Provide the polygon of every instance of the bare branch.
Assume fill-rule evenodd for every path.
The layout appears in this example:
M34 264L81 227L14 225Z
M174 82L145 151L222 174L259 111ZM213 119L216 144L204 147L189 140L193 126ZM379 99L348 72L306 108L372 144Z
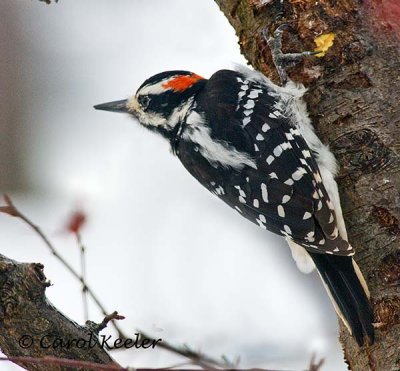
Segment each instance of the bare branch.
M82 297L84 313L84 318L86 322L89 318L88 293L88 289L86 285L87 280L86 271L86 258L85 254L86 250L85 247L82 242L81 236L79 232L76 232L75 235L77 243L80 253L81 275L82 281Z
M311 358L309 367L309 371L320 371L325 361L323 358L319 360L320 361L316 363L316 357L314 353Z
M82 285L101 311L104 316L107 316L109 312L101 302L97 296L81 275L64 259L40 228L21 212L16 207L8 195L4 195L4 200L7 206L0 207L0 212L2 212L18 218L25 222L29 226L35 231L35 232L42 240L49 249L53 255L74 277L80 281ZM120 338L127 338L120 327L113 320L112 323L113 326L117 332Z
M36 263L19 263L0 254L0 347L3 353L10 357L26 357L41 358L49 356L59 358L67 358L79 361L87 361L112 366L119 366L109 355L98 340L97 335L87 327L81 326L68 318L60 312L51 304L44 293L49 284L43 271L43 265ZM28 367L25 363L14 361L29 370L47 371L62 370L53 366L32 365Z
M52 0L38 0L41 2L45 2L47 5L52 4ZM57 1L59 0L54 0L55 3L59 2Z
M90 321L87 321L86 325L90 327L94 332L98 333L107 327L108 323L113 320L121 320L125 319L125 317L121 315L119 315L117 311L115 311L109 315L105 316L102 322L98 324L95 323Z
M40 228L27 217L19 210L17 208L9 196L5 195L4 198L6 206L0 207L0 211L22 220L34 230L44 242L54 256L64 265L71 274L81 282L83 287L86 287L87 291L101 311L105 317L103 321L100 325L96 325L95 328L100 328L104 325L111 321L114 328L116 329L119 339L124 340L128 338L119 326L115 322L116 319L122 319L122 316L119 316L116 311L110 315L108 315L104 305L100 301L97 296L84 279L59 253L54 246ZM156 345L159 347L189 359L194 364L206 369L212 369L234 367L234 364L223 357L221 361L217 360L195 351L186 346L174 346L164 340ZM139 333L143 339L153 339L155 338L142 332ZM89 321L89 327L91 327L92 322Z
M217 369L221 368L225 369L235 367L236 365L230 362L226 358L222 358L222 360L218 360L191 349L189 346L185 345L179 347L172 345L164 340L158 344L158 347L172 352L180 355L191 360L193 363L198 365L205 369ZM142 331L138 330L140 335L144 339L153 339L153 337L149 335Z

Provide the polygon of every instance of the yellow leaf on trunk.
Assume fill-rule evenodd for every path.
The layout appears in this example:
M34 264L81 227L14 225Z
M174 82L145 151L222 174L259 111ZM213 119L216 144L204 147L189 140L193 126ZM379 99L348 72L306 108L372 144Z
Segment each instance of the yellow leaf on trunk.
M314 50L314 51L318 51L321 53L314 55L317 57L323 57L326 53L327 50L333 45L333 41L335 37L335 33L326 33L328 34L323 34L315 38L314 41L317 46Z

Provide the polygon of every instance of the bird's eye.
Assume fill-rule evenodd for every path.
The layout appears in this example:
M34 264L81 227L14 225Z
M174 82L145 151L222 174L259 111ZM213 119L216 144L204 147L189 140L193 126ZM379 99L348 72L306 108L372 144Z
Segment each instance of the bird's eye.
M146 95L143 95L138 97L138 102L143 110L146 111L148 107L150 102L150 98Z

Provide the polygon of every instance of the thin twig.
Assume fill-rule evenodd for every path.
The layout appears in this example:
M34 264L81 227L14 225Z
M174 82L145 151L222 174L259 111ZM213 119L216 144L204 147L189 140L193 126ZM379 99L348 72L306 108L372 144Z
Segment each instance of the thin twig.
M78 279L99 308L103 312L104 318L102 323L96 325L96 330L100 331L105 328L110 321L111 321L118 334L119 338L124 339L128 339L116 323L116 320L125 319L116 312L107 315L106 310L93 291L87 284L85 278L85 265L82 266L82 275L79 275L77 271L61 256L41 229L17 209L9 196L4 195L6 206L0 207L0 212L2 212L21 219L33 229L37 233L47 246L55 257L67 268L74 277ZM221 368L228 369L233 368L238 365L229 361L226 357L222 357L221 361L195 351L190 348L186 345L179 347L173 345L164 340L158 344L158 347L190 359L192 363L206 369L211 369L215 370ZM84 367L96 370L131 370L117 366L100 365L88 362L46 357L38 359L31 357L10 357L8 358L0 358L0 360L9 360L15 362L27 362L39 364L50 364L64 365L74 367ZM324 361L323 358L315 364L315 357L313 354L308 371L319 371ZM153 337L148 335L142 331L138 331L142 339L153 339ZM76 233L77 241L80 248L84 250L79 233Z
M104 316L108 315L109 311L107 311L94 292L87 284L79 273L65 260L55 248L47 237L38 226L34 224L31 220L18 210L8 195L4 195L6 206L0 207L0 211L10 215L21 219L35 231L49 249L53 255L53 256L57 258L72 275L79 280L84 287L86 287L87 292L91 297L101 311ZM115 321L112 321L112 324L118 334L118 337L123 339L127 338Z
M231 368L237 366L230 362L225 358L221 361L210 357L195 351L190 348L186 345L179 347L174 346L164 340L156 345L158 347L176 353L184 357L192 360L192 362L206 369ZM152 339L152 337L144 332L138 329L140 336L144 339Z
M38 226L34 224L31 220L18 210L9 196L4 195L6 206L0 207L0 212L2 212L21 219L35 231L44 242L51 252L67 269L74 277L78 279L99 308L105 317L105 321L108 317L107 324L110 320L114 328L117 332L119 338L123 340L128 338L116 323L115 318L108 318L114 314L109 315L105 308L91 288L87 284L83 276L78 273L58 252L47 237ZM157 345L159 347L189 359L193 363L205 369L215 369L222 368L233 367L235 366L224 358L223 361L219 361L192 350L187 346L179 347L173 346L164 340ZM143 338L153 339L154 338L142 332L139 332Z
M114 311L114 312L104 317L103 321L100 323L95 323L91 321L86 321L86 325L91 327L91 329L97 333L97 334L107 327L108 323L113 320L121 320L125 319L125 317L121 315L119 315L117 311Z
M308 371L320 371L325 360L323 359L325 358L321 358L318 363L315 362L316 358L315 354L312 354Z
M86 267L85 247L82 242L81 236L79 232L76 232L75 235L78 247L80 251L81 276L82 278L82 298L83 302L84 318L84 322L88 321L89 317L88 296L88 289L85 283L87 282Z

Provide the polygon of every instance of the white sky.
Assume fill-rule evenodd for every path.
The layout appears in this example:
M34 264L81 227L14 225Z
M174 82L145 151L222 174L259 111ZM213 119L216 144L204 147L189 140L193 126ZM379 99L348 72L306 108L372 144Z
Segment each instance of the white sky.
M1 122L0 183L14 198L19 207L46 231L63 254L78 268L78 251L72 238L60 232L67 214L78 202L89 212L89 222L82 235L87 249L89 282L110 311L117 310L128 318L120 324L128 334L138 328L178 344L185 343L212 356L241 357L240 367L305 368L313 352L328 359L324 370L345 370L337 337L337 321L333 310L316 273L306 276L297 271L284 240L245 221L201 187L169 152L167 143L141 128L126 116L95 111L92 105L127 97L150 75L169 69L191 70L205 77L222 68L231 68L233 63L243 63L233 30L213 1L167 0L62 0L56 5L49 6L30 0L3 0L0 4L1 85L8 87L0 93ZM0 253L20 261L39 261L45 263L45 273L54 284L47 292L51 301L71 318L82 323L83 315L79 285L50 254L34 234L19 221L0 214ZM169 365L181 360L166 352L147 351L113 354L123 365L156 367ZM91 304L91 320L100 321L101 317ZM1 369L18 369L2 364Z

